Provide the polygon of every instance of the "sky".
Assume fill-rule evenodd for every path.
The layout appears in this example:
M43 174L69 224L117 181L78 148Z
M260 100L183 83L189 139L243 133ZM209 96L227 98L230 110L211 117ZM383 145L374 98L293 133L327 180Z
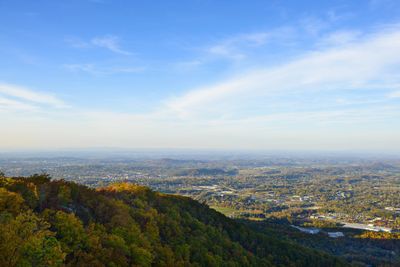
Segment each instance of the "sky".
M237 0L225 1L191 0L187 1L53 0L0 0L0 150L20 149L131 148L247 149L254 150L349 151L400 152L400 0L330 1L245 1Z

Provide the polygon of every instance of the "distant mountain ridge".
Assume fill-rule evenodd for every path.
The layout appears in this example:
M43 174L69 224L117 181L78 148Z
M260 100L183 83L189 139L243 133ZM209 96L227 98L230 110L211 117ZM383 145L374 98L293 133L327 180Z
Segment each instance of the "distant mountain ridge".
M46 175L35 175L30 177L0 177L0 266L147 266L347 266L342 260L324 253L281 240L253 230L244 224L228 218L205 205L186 197L168 195L155 192L148 188L127 183L120 183L96 190L75 183L59 180L54 182Z

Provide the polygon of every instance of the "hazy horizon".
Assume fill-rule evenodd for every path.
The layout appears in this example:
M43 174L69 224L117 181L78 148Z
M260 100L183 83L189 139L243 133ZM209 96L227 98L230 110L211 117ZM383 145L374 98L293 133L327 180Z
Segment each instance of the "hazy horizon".
M384 151L336 150L282 150L250 149L222 149L168 148L115 148L94 147L90 148L38 149L13 149L0 151L0 158L60 158L64 157L79 158L93 158L114 159L118 158L135 159L183 159L188 160L200 158L214 160L229 157L239 159L252 158L257 159L266 158L277 158L281 157L292 158L304 158L325 159L329 158L344 159L374 159L378 160L383 159L400 159L400 153Z

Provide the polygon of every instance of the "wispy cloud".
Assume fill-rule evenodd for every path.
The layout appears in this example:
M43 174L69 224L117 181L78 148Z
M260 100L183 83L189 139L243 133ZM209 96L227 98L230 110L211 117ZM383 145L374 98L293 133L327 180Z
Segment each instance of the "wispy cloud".
M208 54L235 60L240 60L246 58L246 50L250 48L255 49L253 48L259 47L271 42L278 41L286 40L292 37L293 33L293 29L290 27L281 27L270 31L249 33L243 34L239 34L222 40L205 48L204 51Z
M323 36L320 40L319 39L318 45L323 46L333 46L346 45L352 42L357 41L362 34L360 31L354 30L339 30L341 31L336 31Z
M350 42L356 39L360 33L356 31L346 30L340 30L335 32L331 32L333 25L339 21L345 20L353 14L348 13L338 12L334 10L329 10L322 16L305 16L298 20L297 24L293 25L285 25L272 29L237 34L222 38L200 48L194 49L201 52L197 58L177 63L178 69L198 67L221 59L230 60L236 63L241 63L248 59L253 59L259 55L263 56L268 46L274 48L278 47L285 48L299 46L305 41L316 46L323 46L342 45Z
M4 97L1 97L0 95L0 110L15 111L33 111L39 109L34 105L25 103Z
M93 74L99 74L99 72L95 70L94 64L64 64L63 67L68 70L70 71L77 72L85 72Z
M19 99L19 101L24 101L28 103L39 104L46 105L58 108L64 108L68 106L62 100L58 98L53 95L41 92L39 92L23 87L15 85L7 84L0 84L0 95L4 95L12 98ZM11 105L23 102L13 102L10 100L12 102L7 102ZM26 104L27 108L29 104Z
M337 10L332 9L327 11L324 15L319 17L310 15L304 17L299 21L299 25L302 31L313 36L317 36L323 32L328 30L336 23L340 21L345 20L349 18L353 15L352 13L340 12L335 11Z
M132 55L132 53L121 48L119 43L120 41L119 37L112 35L105 35L107 36L97 37L96 37L91 40L91 44L92 44L99 47L105 48L115 53L126 55Z
M87 42L79 38L75 37L67 37L66 39L65 37L65 42L71 46L71 47L76 48L87 48L91 46L90 43L91 42Z
M88 64L64 64L63 67L68 70L74 72L84 72L89 73L93 75L109 75L121 73L139 73L145 71L146 67L122 67L116 66L100 67L96 64L90 63L86 63Z
M228 101L232 106L247 99L265 97L272 93L277 94L284 92L315 92L335 90L361 90L365 87L378 83L381 88L390 87L394 82L399 83L400 77L393 81L393 75L399 71L400 67L400 29L391 29L361 37L347 45L333 46L324 51L311 52L293 61L274 68L259 69L253 70L242 76L201 88L192 90L181 96L167 101L167 107L182 117L195 114L202 114L213 106L221 106L225 108ZM384 78L392 74L390 82ZM223 112L223 108L218 111Z
M93 38L89 40L84 40L80 38L74 37L69 37L64 40L72 47L77 48L90 48L97 47L106 49L114 53L124 55L129 55L127 56L133 55L133 53L129 51L122 49L120 43L120 37L113 35L106 35L102 36L98 36Z
M184 70L189 70L220 60L227 60L235 63L239 63L246 59L248 59L250 50L252 52L269 44L278 43L288 45L293 41L296 35L296 30L291 27L279 27L275 29L267 31L258 31L254 32L237 34L232 36L226 37L203 46L192 49L200 52L198 56L193 59L178 62L174 64L177 70L181 71Z
M301 25L308 34L317 35L322 31L328 28L330 24L325 20L320 19L322 18L312 17L306 17L301 21Z

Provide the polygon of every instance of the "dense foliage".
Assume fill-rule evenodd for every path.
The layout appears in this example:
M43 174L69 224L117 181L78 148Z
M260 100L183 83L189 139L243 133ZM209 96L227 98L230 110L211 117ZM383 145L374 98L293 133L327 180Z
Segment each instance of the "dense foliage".
M115 184L108 187L95 190L78 184L62 181L51 181L47 175L36 175L26 178L12 178L0 177L0 266L192 266L341 266L345 264L338 259L320 252L305 248L253 230L242 223L234 221L200 203L185 197L167 195L154 192L147 188L126 183Z

